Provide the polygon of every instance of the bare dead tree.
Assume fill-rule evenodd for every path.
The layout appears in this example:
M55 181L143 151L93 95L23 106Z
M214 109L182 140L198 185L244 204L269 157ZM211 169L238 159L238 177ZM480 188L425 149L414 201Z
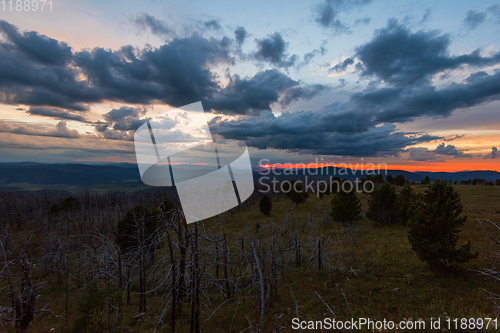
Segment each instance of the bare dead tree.
M258 257L257 252L256 245L252 241L252 246L256 263L257 271L259 276L260 294L261 298L260 302L261 310L260 328L260 332L263 333L264 331L264 326L265 304L265 293L264 278L263 273L261 269L260 261Z

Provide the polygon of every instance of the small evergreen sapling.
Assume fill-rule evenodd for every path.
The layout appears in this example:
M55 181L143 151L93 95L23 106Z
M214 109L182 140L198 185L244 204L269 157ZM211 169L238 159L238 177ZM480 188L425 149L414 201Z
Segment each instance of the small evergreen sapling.
M396 191L395 186L389 183L385 183L380 187L376 188L370 195L368 202L369 208L368 206L367 217L371 218L377 224L385 225L396 224L398 220L398 210L397 206L398 196Z
M356 221L360 219L361 209L361 202L359 198L358 198L354 189L350 190L352 191L347 192L342 190L336 194L333 198L331 202L332 206L332 210L331 215L333 221L344 223L351 223Z
M425 193L422 198L412 207L410 219L408 223L409 229L408 237L413 249L421 260L427 261L432 269L454 266L478 257L478 253L471 253L471 245L470 241L458 248L456 246L458 239L459 227L463 225L466 221L466 216L460 216L463 210L459 195L452 187L438 180L436 180Z
M411 206L415 203L418 198L418 194L414 191L410 185L403 186L398 194L398 201L399 219L399 223L405 225L408 223L410 216L410 210Z
M294 202L296 203L296 208L301 203L305 203L309 195L303 188L300 182L291 181L293 182L290 183L291 189L288 193L288 197Z

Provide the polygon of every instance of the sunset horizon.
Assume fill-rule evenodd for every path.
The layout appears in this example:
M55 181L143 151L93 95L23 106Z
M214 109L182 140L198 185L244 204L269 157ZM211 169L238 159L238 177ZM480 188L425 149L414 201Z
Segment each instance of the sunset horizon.
M200 2L191 10L179 4L170 4L168 14L160 4L149 3L143 7L128 4L116 12L94 1L87 3L72 2L52 4L43 11L11 11L7 17L0 14L0 162L95 163L136 163L133 135L144 122L188 104L201 102L205 115L201 121L209 126L204 130L214 142L233 142L225 148L236 152L241 144L247 145L253 167L265 158L272 164L315 163L316 159L331 163L385 163L392 169L410 171L454 172L468 170L497 170L500 142L500 45L494 36L500 29L500 7L493 1L477 5L424 2L422 6L393 2L319 0L313 5L296 2L283 6L262 2L243 11L238 6L226 11L223 2L210 5ZM202 138L187 130L189 123L179 114L167 118L170 133L165 133L178 145L199 144ZM265 15L270 25L265 27L249 19L247 14L259 15L258 6L270 7ZM289 13L274 18L273 10ZM73 21L69 30L58 28ZM106 14L105 18L92 9L98 8Z

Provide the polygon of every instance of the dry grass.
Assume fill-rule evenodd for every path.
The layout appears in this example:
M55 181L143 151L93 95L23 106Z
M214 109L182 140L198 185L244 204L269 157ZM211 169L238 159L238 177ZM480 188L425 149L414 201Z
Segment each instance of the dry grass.
M319 320L332 315L317 294L329 305L339 319L348 319L352 316L394 320L440 317L494 317L498 316L483 289L498 291L498 287L491 281L472 271L486 267L491 244L480 225L475 221L476 215L494 214L500 210L500 194L494 186L454 185L455 189L461 194L464 212L469 217L461 232L459 242L471 241L473 250L481 252L480 258L464 265L462 271L447 274L430 272L424 263L417 258L409 243L406 226L393 226L375 227L373 222L364 217L355 227L343 226L333 222L325 223L323 215L328 213L330 197L320 199L312 196L303 204L296 208L295 204L285 198L273 201L273 209L270 217L264 217L259 211L257 203L247 209L225 216L209 219L200 226L201 230L213 228L220 231L224 228L230 243L235 249L243 231L248 234L259 232L264 237L273 230L283 228L289 232L287 224L291 216L295 216L295 227L304 241L305 261L300 267L289 262L282 280L280 275L278 293L274 299L267 296L265 326L272 327L275 315L280 316L280 324L289 328L297 310L294 300L299 304L298 312L301 320ZM207 325L205 332L231 332L240 332L249 326L249 319L256 328L260 314L257 297L253 295L244 299L238 294L217 311ZM64 289L56 287L54 281L49 281L38 300L39 306L48 305L54 313L64 313ZM123 327L130 327L133 332L152 332L155 326L150 322L139 322L133 318L139 310L131 304L124 312ZM51 327L55 327L57 332L66 332L65 324L42 313L32 325L31 332L48 332ZM318 271L314 259L307 261L315 240L324 238L325 269ZM152 317L162 308L161 297L153 297L147 301ZM75 286L72 290L69 322L77 315L74 305L78 298L80 290ZM177 324L180 332L189 331L189 311L184 311ZM31 234L30 228L21 232L13 231L16 238L20 240L29 234L34 243L44 236ZM225 301L220 292L214 291L208 295L213 308ZM202 325L210 313L203 307ZM363 211L367 209L367 197L363 196ZM425 187L417 187L417 191L424 191ZM116 332L129 332L125 329Z

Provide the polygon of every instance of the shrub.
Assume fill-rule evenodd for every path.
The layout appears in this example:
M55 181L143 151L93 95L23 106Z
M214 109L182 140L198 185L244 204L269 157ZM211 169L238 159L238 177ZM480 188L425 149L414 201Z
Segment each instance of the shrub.
M104 309L106 302L106 292L105 288L101 287L96 280L92 280L87 283L77 304L77 312L78 316L74 322L72 333L89 332L103 332L108 331L109 327L107 327L105 320Z
M382 184L384 179L382 174L378 173L380 174L378 174L371 179L374 183L378 184Z
M289 193L288 191L288 196L292 201L296 203L296 208L301 203L307 202L306 201L309 196L309 194L305 191L303 189L300 183L295 183L297 182L293 181L291 183L291 189Z
M50 206L49 210L51 215L54 216L58 215L61 211L61 207L58 203L54 203Z
M332 207L331 217L333 221L344 223L351 223L360 219L361 209L361 202L357 196L354 189L348 192L341 191L336 194L332 199L331 203Z
M394 180L394 184L398 186L404 186L406 182L406 181L403 175L398 175Z
M425 185L430 184L430 177L428 176L426 176L424 180L420 182L421 185Z
M471 254L471 244L468 242L459 248L455 248L458 240L459 227L466 222L466 216L460 216L463 210L459 194L450 186L438 180L436 180L426 191L422 198L412 207L410 219L408 223L409 227L408 237L413 249L421 260L427 261L432 269L443 267L455 266L471 259L477 258L478 253Z
M271 199L267 194L260 199L259 204L260 212L267 216L269 216L271 212L272 208L272 203Z
M417 195L409 185L404 185L398 195L398 201L397 205L398 211L398 222L402 224L406 224L409 220L410 216L410 207L414 204L418 197Z
M384 183L381 187L375 189L370 195L368 202L368 206L367 217L368 217L374 220L376 224L386 225L391 224L397 223L398 219L398 210L397 205L398 197L395 186L388 183Z
M81 206L77 198L71 196L66 198L65 198L62 203L61 208L64 212L65 211L79 210Z

